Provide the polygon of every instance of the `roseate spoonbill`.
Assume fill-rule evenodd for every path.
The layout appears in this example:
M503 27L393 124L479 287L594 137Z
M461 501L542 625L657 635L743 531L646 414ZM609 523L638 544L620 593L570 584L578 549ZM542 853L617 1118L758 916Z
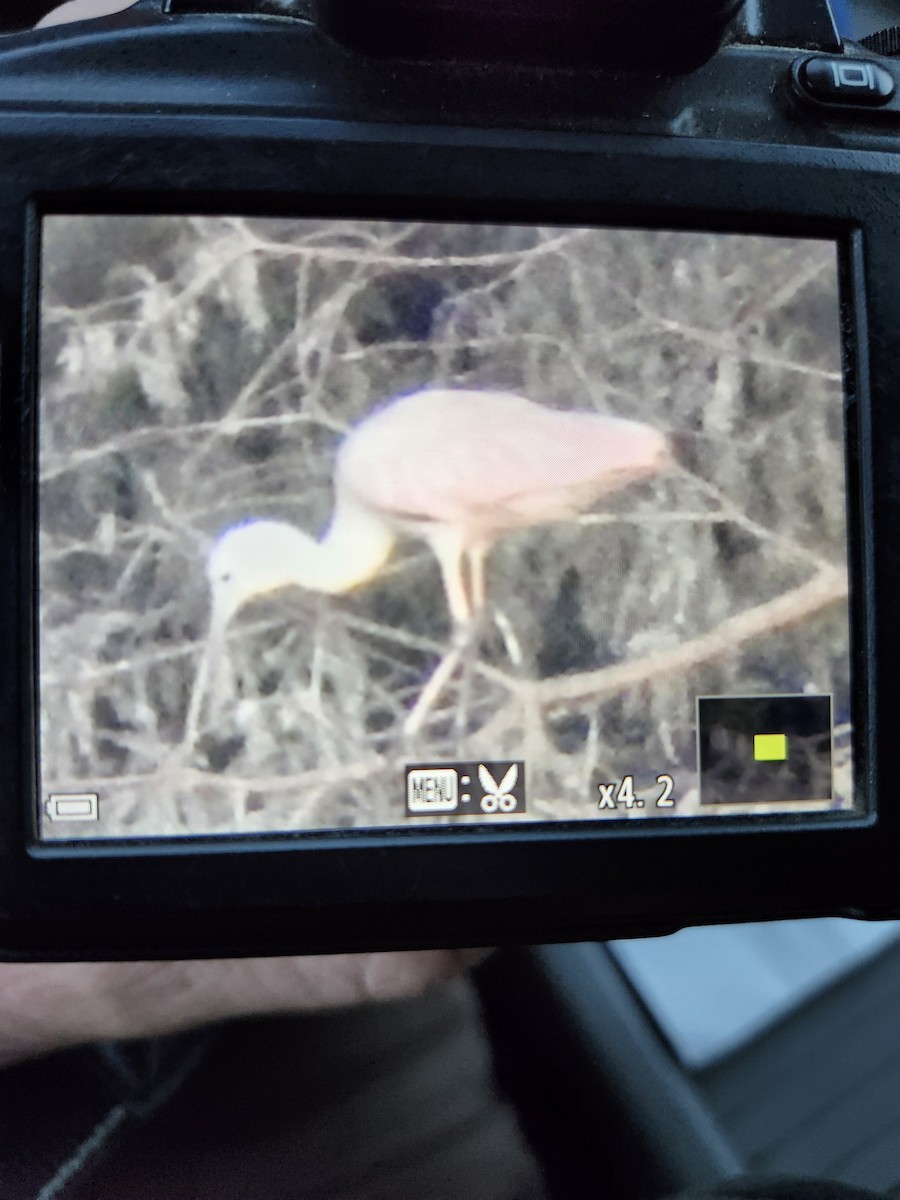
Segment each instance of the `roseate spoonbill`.
M572 518L603 496L663 469L671 459L666 436L646 424L591 412L555 410L513 393L446 388L425 390L395 399L354 426L338 450L334 478L335 501L330 525L320 541L281 520L252 519L228 529L216 540L206 565L212 600L209 641L195 681L186 727L187 741L194 736L211 665L216 669L226 626L239 609L252 599L293 586L329 594L345 593L377 577L400 535L424 539L437 558L457 636L456 643L424 690L409 720L413 732L460 658L472 619L485 603L485 558L492 543L509 531Z
M457 624L467 624L485 602L484 559L494 540L515 529L571 519L601 497L661 470L670 461L666 436L646 424L591 412L555 410L507 392L431 389L400 397L367 417L351 430L338 451L334 478L335 504L329 528L320 542L290 524L276 520L251 520L228 529L216 542L206 564L213 606L212 625L223 625L250 599L292 586L332 594L347 592L378 576L400 534L420 538L429 544L440 566L451 615Z

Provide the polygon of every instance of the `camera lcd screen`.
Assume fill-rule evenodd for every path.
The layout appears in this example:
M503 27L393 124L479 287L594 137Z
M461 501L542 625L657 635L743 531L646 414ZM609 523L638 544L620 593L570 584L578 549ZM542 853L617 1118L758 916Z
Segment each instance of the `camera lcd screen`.
M392 827L812 814L853 809L844 419L835 243L824 241L708 233L369 220L56 215L43 219L38 442L39 582L39 836L45 839L152 838Z

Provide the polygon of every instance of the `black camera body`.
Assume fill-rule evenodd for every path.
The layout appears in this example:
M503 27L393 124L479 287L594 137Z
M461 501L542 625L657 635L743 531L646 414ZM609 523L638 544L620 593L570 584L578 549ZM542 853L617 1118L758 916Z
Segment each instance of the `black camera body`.
M825 9L804 29L745 26L705 63L681 74L563 63L374 55L336 44L309 22L270 14L165 12L147 0L117 17L0 39L0 456L0 731L4 754L0 838L0 949L7 958L161 958L497 944L639 935L707 922L831 914L876 918L900 915L899 739L900 425L900 65L837 38ZM321 563L320 584L289 563L295 546ZM323 545L345 560L340 583L325 571Z

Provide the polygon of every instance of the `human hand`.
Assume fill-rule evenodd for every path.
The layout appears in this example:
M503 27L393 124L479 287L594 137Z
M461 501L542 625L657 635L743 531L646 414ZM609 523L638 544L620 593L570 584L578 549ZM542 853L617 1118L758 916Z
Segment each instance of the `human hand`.
M484 952L451 950L232 960L138 963L0 964L0 1066L69 1046L104 1039L121 1039L165 1034L232 1017L343 1007L367 1001L416 996L434 983L451 978L478 962Z

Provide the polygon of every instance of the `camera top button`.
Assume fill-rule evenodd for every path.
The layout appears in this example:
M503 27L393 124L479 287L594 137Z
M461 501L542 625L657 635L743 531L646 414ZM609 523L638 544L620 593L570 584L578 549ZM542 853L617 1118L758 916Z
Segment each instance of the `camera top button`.
M814 56L804 60L796 68L795 78L808 98L822 104L845 106L877 106L886 104L895 93L895 83L891 74L878 63L870 60L832 56Z

